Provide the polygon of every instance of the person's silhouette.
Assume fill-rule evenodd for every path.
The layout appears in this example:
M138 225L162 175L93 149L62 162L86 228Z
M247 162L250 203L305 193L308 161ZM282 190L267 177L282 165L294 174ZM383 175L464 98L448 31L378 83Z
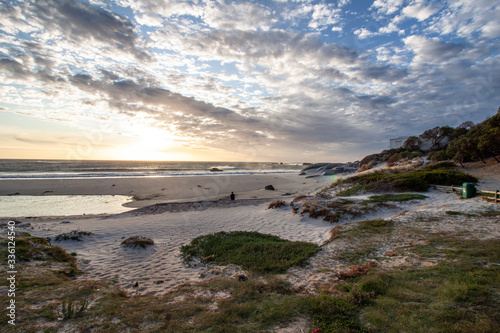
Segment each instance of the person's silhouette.
M235 196L234 192L231 192L230 197L231 200L235 200Z

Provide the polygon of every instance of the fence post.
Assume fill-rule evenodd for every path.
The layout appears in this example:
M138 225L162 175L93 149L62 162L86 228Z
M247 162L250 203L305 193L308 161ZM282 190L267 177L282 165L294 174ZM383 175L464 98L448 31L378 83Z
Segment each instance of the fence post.
M496 190L495 195L495 203L498 203L499 197L499 190Z

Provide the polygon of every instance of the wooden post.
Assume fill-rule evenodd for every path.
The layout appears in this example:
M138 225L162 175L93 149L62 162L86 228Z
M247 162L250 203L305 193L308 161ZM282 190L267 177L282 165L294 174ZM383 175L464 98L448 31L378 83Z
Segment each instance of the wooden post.
M499 190L496 190L495 195L495 203L498 203L499 197Z

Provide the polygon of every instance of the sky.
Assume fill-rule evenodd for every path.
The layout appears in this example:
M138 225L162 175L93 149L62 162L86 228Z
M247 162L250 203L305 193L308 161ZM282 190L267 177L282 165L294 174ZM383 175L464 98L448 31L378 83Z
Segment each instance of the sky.
M466 121L477 123L496 113L500 105L500 4L493 0L410 0L340 1L280 0L257 1L77 0L0 1L0 158L217 161L332 162L354 161L389 147L389 138L417 135L434 126L457 126Z

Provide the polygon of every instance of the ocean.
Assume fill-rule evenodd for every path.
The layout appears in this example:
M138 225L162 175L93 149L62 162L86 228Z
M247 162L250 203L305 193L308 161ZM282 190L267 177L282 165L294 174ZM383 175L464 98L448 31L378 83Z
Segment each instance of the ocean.
M168 161L164 162L154 161L85 161L63 160L26 160L0 159L0 179L40 179L51 178L55 179L68 178L108 178L131 177L160 177L193 176L220 174L232 175L245 174L274 173L295 173L301 170L304 166L300 163L245 162L176 162ZM215 168L222 171L209 171Z
M51 179L119 178L162 177L218 175L232 175L274 173L298 173L304 166L299 163L238 162L171 162L143 161L84 161L62 160L24 160L0 159L0 187L2 180ZM131 201L131 197L116 195L88 196L80 195L54 195L38 196L15 195L11 196L0 196L0 217L45 216L55 215L60 216L87 214L120 213L132 209L123 206L124 203ZM214 168L222 171L209 171Z

